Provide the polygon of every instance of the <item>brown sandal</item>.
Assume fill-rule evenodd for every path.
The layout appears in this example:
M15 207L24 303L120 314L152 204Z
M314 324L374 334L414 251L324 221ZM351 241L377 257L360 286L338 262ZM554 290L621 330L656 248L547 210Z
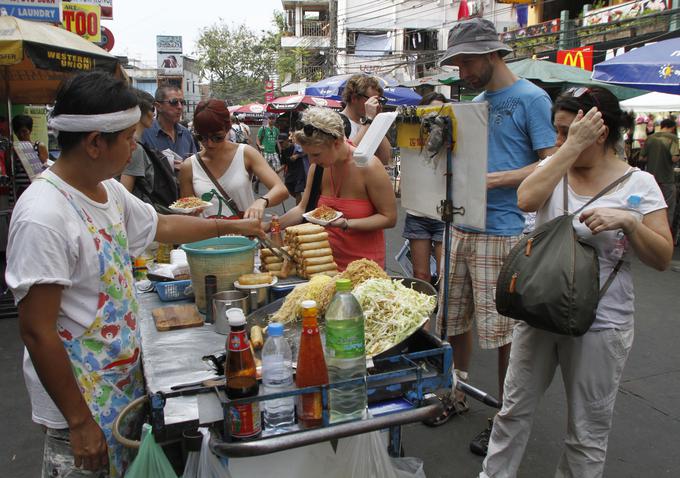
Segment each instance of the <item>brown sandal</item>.
M469 405L464 395L463 396L462 400L455 398L454 394L448 393L440 398L444 406L444 409L442 413L436 417L422 421L423 424L430 427L438 427L448 422L453 416L463 414L469 410Z

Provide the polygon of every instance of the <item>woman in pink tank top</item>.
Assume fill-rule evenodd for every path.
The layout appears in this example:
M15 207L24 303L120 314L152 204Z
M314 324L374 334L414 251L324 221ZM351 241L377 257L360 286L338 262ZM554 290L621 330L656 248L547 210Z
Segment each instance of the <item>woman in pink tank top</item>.
M345 140L343 122L339 114L329 109L314 107L305 111L293 139L301 145L311 164L304 193L301 202L280 219L283 227L303 222L303 212L312 210L321 205L325 205L343 213L341 217L326 227L333 255L340 271L344 270L350 262L363 258L372 259L384 268L385 264L385 243L383 230L394 226L396 222L396 201L390 180L381 162L374 156L365 167L358 167L352 157L354 146Z

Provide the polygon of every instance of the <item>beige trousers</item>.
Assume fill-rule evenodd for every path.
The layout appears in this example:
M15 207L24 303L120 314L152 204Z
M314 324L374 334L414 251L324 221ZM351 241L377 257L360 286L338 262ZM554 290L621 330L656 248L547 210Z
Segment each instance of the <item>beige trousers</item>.
M535 410L544 393L552 381L556 368L560 367L566 394L568 409L568 424L563 451L554 477L593 478L602 476L614 405L623 369L633 341L633 329L625 330L609 329L589 332L581 337L568 337L540 330L521 322L514 329L510 360L505 382L503 407L495 418L487 455L480 478L510 478L516 476L530 433Z

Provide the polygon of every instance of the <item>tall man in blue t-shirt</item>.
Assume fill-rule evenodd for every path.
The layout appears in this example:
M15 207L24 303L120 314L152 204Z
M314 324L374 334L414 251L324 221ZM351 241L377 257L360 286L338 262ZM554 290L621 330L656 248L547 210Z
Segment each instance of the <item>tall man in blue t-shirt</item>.
M498 372L499 394L502 399L505 374L508 365L514 320L497 314L495 303L495 284L503 261L522 233L525 219L517 206L516 188L533 170L538 160L550 154L555 143L555 134L551 119L551 100L545 92L528 81L515 76L504 63L503 56L513 50L500 42L493 23L480 17L458 23L450 30L448 41L448 49L440 64L458 66L461 79L474 89L484 90L474 101L488 101L488 135L487 218L486 229L482 232L454 227L452 233L449 309L447 332L454 351L454 362L458 376L463 380L467 379L472 349L472 324L476 320L480 347L484 349L498 349ZM450 415L467 411L468 405L464 395L458 392L447 402L446 412L435 424L445 422ZM491 428L491 421L489 427L471 442L470 447L474 453L485 455Z

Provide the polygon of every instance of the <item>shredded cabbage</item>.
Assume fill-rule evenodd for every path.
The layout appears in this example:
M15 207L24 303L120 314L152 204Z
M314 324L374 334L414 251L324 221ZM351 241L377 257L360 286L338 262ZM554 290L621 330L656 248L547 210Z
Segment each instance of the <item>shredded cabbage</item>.
M407 338L419 327L425 322L436 306L437 298L414 290L403 285L401 281L386 279L368 279L352 291L363 309L365 321L366 356L375 356Z

